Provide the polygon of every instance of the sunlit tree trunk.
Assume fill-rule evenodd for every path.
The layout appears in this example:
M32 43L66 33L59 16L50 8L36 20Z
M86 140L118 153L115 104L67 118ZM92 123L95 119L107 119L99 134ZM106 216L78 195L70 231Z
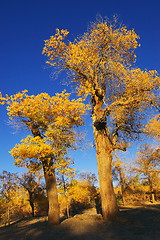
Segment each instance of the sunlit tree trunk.
M56 225L60 223L60 213L58 199L58 195L56 181L55 171L53 169L52 171L53 165L52 159L51 158L49 163L46 161L48 160L42 159L42 163L44 174L44 176L46 184L46 188L48 200L49 207L48 212L48 225L53 226L51 225ZM31 122L25 124L31 129L31 130L34 137L38 136L41 138L43 138L38 128Z
M97 126L93 126L94 130L94 136L96 147L96 154L98 167L98 171L100 188L101 201L102 207L102 211L103 219L106 221L113 219L117 214L119 210L118 211L118 206L116 201L116 197L114 191L112 180L112 169L111 165L112 161L112 155L111 151L112 151L111 145L108 138L106 134L105 125L103 128L103 123L99 122L99 127L97 121Z
M135 63L136 56L133 51L139 46L137 39L140 37L132 30L128 32L127 27L115 28L117 21L112 24L108 21L103 21L92 24L88 32L84 33L79 39L79 37L72 42L67 43L66 38L69 32L66 30L57 29L56 34L46 41L42 53L48 57L47 63L62 70L68 70L73 82L78 84L76 89L79 96L91 96L92 110L92 116L97 156L98 168L103 215L104 219L111 218L118 212L118 209L112 183L112 173L111 169L112 155L112 151L116 149L125 150L126 146L126 141L119 142L121 136L128 136L132 137L141 132L142 128L136 113L141 109L145 110L149 104L157 106L156 94L150 93L158 87L160 79L156 71L141 71L139 68L135 69L127 67ZM107 120L111 121L107 130Z
M95 90L95 94L93 95L92 96L92 117L93 125L94 139L96 147L96 154L98 169L99 181L100 189L101 201L102 209L102 213L104 221L112 220L117 215L119 211L113 186L112 179L112 156L113 146L111 141L107 130L107 126L106 113L104 113L103 106L103 101L105 94L105 89L104 87L103 91L99 90ZM97 86L97 81L96 84Z
M48 223L50 226L54 225L59 224L60 220L60 213L59 209L58 196L56 182L56 178L55 173L54 171L50 172L51 171L46 171L44 167L44 175L46 184L46 188L49 205L48 216Z

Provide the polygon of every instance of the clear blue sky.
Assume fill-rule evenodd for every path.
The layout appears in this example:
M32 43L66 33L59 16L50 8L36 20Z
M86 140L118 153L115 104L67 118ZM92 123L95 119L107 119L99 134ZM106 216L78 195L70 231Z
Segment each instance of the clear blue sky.
M137 0L133 1L127 0L87 0L75 1L69 0L65 1L43 0L10 0L6 1L2 0L0 4L0 77L1 81L0 90L3 94L14 94L25 89L29 90L29 94L37 94L43 92L47 92L52 95L63 90L65 86L61 85L60 80L54 80L50 78L51 68L46 68L45 63L46 59L41 53L45 39L48 39L50 35L54 34L56 28L68 29L72 39L86 31L88 24L96 19L96 15L100 14L103 18L106 16L110 18L115 14L119 17L119 21L126 25L129 29L134 28L136 32L141 37L139 41L142 46L136 51L137 57L137 65L143 69L153 69L160 70L160 4L159 0L145 1L147 0ZM21 170L13 165L13 160L8 152L13 146L26 136L25 132L19 133L15 133L15 131L7 122L6 112L4 107L0 106L0 159L0 171L5 170L13 172L17 172ZM94 150L89 149L87 150L81 150L73 154L78 170L86 169L96 173L96 162ZM91 141L92 135L91 122L88 123L89 128L88 132ZM133 156L133 150L130 149L129 156Z

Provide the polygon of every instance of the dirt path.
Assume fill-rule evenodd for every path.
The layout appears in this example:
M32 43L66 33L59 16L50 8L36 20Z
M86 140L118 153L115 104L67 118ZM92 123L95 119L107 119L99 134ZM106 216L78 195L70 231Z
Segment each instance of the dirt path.
M74 240L72 239L81 240L160 240L160 205L155 205L153 206L142 207L134 208L125 208L121 209L120 215L114 223L109 223L107 224L103 222L100 215L86 215L88 214L77 215L72 218L65 220L58 226L51 228L47 227L46 217L37 218L26 220L22 220L7 227L0 227L0 240Z

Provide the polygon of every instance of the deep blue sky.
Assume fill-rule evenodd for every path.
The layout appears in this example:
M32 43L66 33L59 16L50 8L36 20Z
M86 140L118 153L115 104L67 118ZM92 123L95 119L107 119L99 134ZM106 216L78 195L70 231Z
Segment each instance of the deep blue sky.
M10 0L6 1L1 1L0 6L0 77L1 81L0 90L3 94L14 94L25 89L29 90L29 94L37 94L43 92L47 92L52 95L63 90L66 87L60 84L60 79L54 80L50 78L51 68L46 68L45 63L46 58L41 54L44 42L49 36L54 34L56 28L68 29L72 39L86 31L88 24L96 19L96 15L106 16L110 18L115 14L119 17L119 21L126 25L129 29L134 28L137 34L140 35L140 41L141 47L136 51L137 55L137 61L136 65L144 69L153 69L160 70L160 4L159 0L145 1L147 0L138 0L133 1L125 0L88 0L74 1L70 0L64 1L44 0ZM21 170L13 165L13 160L8 152L22 137L25 137L25 132L21 133L16 133L7 123L7 118L4 106L0 106L1 115L0 116L0 141L1 145L0 152L0 172L4 170L17 172ZM76 161L76 167L80 170L86 169L96 173L96 163L94 151L90 149L86 150L82 150L72 154ZM91 123L88 123L89 128L88 132L92 131L91 127ZM133 152L131 149L128 156L133 156Z

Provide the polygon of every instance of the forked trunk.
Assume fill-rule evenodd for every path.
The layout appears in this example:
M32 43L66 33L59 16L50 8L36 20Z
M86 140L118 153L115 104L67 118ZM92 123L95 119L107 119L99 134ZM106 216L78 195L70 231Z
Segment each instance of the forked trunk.
M59 224L60 220L60 213L59 209L58 196L56 182L55 172L53 171L52 173L46 172L45 171L44 177L45 175L46 187L48 200L49 204L48 217L48 225L50 225L50 226Z
M98 171L100 188L101 201L102 207L102 211L103 219L106 221L111 220L117 215L119 211L118 206L116 201L116 197L114 191L112 180L112 169L111 165L112 161L112 156L111 152L112 148L109 139L106 134L105 127L104 129L103 125L100 127L94 126L93 125L94 131L94 135L96 147L96 154L98 167Z

